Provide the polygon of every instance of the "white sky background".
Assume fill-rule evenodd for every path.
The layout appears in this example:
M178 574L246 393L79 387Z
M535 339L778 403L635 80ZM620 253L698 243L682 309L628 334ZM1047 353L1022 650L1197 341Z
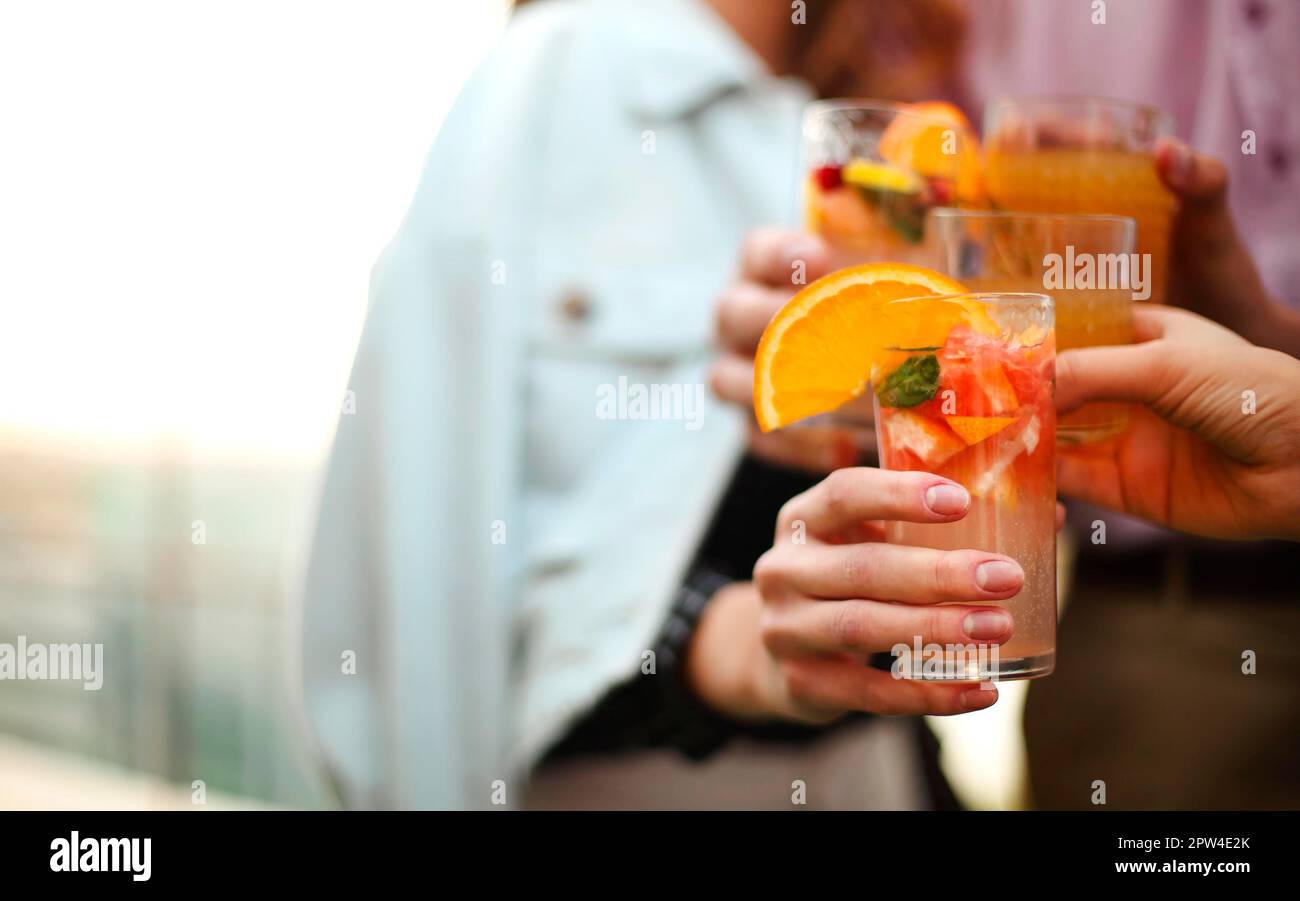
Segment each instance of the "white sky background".
M0 397L0 430L42 433L85 446L130 448L179 438L198 456L317 459L329 441L363 314L370 267L400 222L439 122L474 65L491 46L505 17L505 0L153 0L47 0L6 3L0 5Z

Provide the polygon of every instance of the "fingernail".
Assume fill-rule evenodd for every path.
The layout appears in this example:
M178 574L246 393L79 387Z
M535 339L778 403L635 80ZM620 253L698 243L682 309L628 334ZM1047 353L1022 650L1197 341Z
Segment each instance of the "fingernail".
M977 586L983 590L993 592L1000 592L1019 587L1023 582L1023 572L1019 565L1012 562L999 560L991 560L980 564L975 570L975 578Z
M966 615L963 621L963 631L970 638L976 640L991 640L1002 637L1011 631L1011 618L1005 611L980 611Z
M933 514L946 516L965 512L971 500L966 489L959 485L947 483L932 486L925 493L924 500L926 505Z
M1172 154L1170 170L1170 180L1178 187L1182 188L1188 186L1193 166L1193 157L1191 149L1185 144L1180 141L1172 141Z
M997 700L998 694L996 690L987 690L980 688L974 688L965 692L960 696L959 701L962 707L969 710L975 710L987 708Z
M792 261L805 261L821 252L821 246L816 240L809 238L798 238L790 241L786 248L787 257Z

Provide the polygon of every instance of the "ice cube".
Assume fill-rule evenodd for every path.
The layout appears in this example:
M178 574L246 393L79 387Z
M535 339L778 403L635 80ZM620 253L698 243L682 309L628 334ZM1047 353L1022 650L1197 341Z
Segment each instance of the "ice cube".
M1019 455L1033 453L1042 435L1038 417L1033 414L1014 437L1001 443L997 454L987 468L976 479L972 490L976 496L982 497L991 495L999 486L1006 471Z

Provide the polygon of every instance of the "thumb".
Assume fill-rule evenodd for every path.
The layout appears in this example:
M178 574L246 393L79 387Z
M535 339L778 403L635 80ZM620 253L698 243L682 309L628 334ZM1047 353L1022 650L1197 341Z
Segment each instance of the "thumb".
M1286 354L1232 343L1194 344L1162 338L1126 347L1094 347L1064 351L1057 358L1057 407L1067 412L1088 401L1109 401L1139 404L1169 424L1188 431L1243 464L1283 457L1276 445L1283 443L1293 458L1293 441L1285 428L1290 401L1300 383L1300 364ZM1261 415L1241 415L1244 388L1255 391Z
M1168 343L1158 340L1141 344L1122 346L1102 346L1068 350L1059 353L1056 363L1056 405L1061 412L1068 412L1090 401L1108 401L1152 405L1164 395L1167 369L1161 365L1162 351Z
M1228 174L1224 163L1215 157L1198 153L1176 138L1162 137L1154 148L1156 169L1161 179L1180 201L1180 208L1175 219L1174 252L1189 260L1196 269L1203 269L1207 263L1238 246L1236 230L1227 201Z
M1162 137L1156 143L1154 153L1157 171L1164 183L1189 207L1203 207L1222 206L1226 200L1227 182L1227 170L1223 163L1215 157L1195 152L1186 144L1176 138Z

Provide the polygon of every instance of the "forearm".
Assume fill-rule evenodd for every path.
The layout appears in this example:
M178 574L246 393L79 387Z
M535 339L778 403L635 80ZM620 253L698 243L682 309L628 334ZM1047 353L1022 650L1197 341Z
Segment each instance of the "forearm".
M783 502L813 484L812 477L747 459L738 468L655 643L655 673L634 674L613 690L575 727L552 755L614 751L618 748L672 746L691 757L704 757L738 731L760 739L775 731L788 738L791 726L782 731L759 722L764 716L757 699L754 659L763 649L758 637L758 598L749 582L734 581L749 574L759 556L770 546L772 525Z
M548 760L577 756L671 747L690 759L705 759L738 735L759 741L804 742L822 733L823 728L776 720L762 704L755 675L761 672L761 645L757 632L759 598L750 583L730 582L719 589L699 608L690 593L692 579L688 581L655 646L655 671L638 673L614 688L546 755Z

